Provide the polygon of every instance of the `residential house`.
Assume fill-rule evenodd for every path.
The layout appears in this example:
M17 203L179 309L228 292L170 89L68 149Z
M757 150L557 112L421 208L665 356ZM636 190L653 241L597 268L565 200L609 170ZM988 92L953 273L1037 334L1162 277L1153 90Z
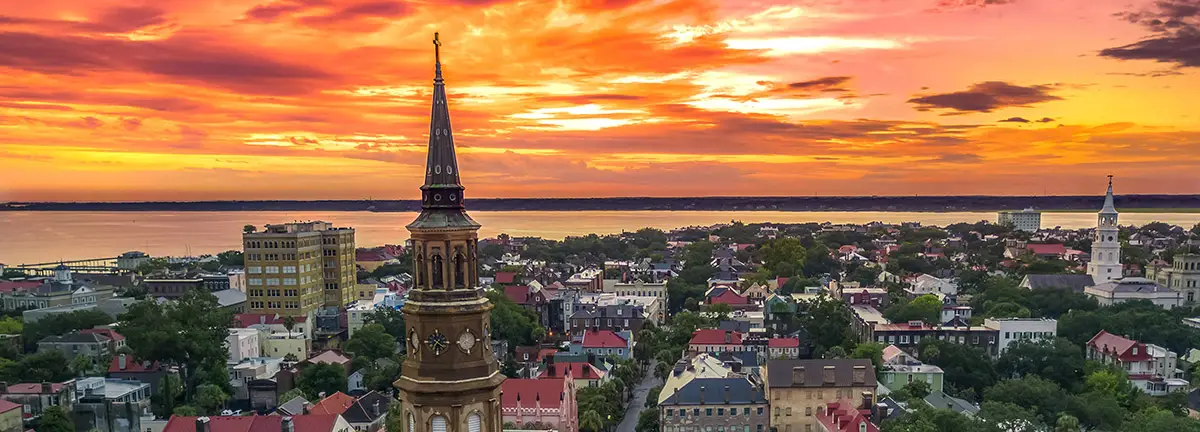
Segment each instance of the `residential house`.
M598 386L607 379L607 372L600 369L588 362L563 362L553 361L553 357L550 357L545 367L537 377L539 379L562 379L569 378L573 379L575 388L592 387Z
M272 415L264 416L214 416L202 417L172 416L161 432L273 432L277 431L314 432L351 432L355 430L342 416L334 414L301 414L303 415L283 416Z
M940 316L939 322L943 325L968 325L971 317L973 313L973 309L969 306L949 304L944 304Z
M745 351L746 347L743 344L743 335L737 332L712 329L699 329L694 332L689 344L689 351L697 353L717 353L729 351Z
M1096 299L1100 305L1105 306L1122 303L1126 301L1137 300L1147 300L1162 308L1169 309L1183 305L1184 299L1182 292L1164 287L1149 279L1134 277L1128 277L1109 281L1085 288L1084 293Z
M861 305L850 305L849 307L853 320L851 323L851 329L857 336L859 341L875 341L874 330L877 325L886 324L891 324L879 310L871 306Z
M149 384L151 393L154 394L165 376L171 373L167 368L162 366L157 362L144 361L140 362L135 359L130 355L123 354L118 354L112 358L106 376L110 378L137 381Z
M0 400L5 400L23 405L23 412L26 419L39 417L45 409L54 406L60 406L69 412L73 410L73 404L76 399L75 384L74 379L61 383L24 383L14 384L0 383Z
M886 288L845 288L844 287L835 291L834 298L839 298L848 305L861 305L870 306L879 309L886 309L890 304L890 296ZM840 284L835 284L835 286L840 286Z
M713 430L766 432L770 426L769 407L762 388L743 377L729 377L727 378L699 378L691 380L679 388L671 390L666 398L658 403L659 417L662 431L670 432L681 431L706 431Z
M632 358L633 339L630 331L623 331L619 333L608 330L589 330L582 333L582 340L577 346L581 347L583 353L593 354L599 357L615 356L621 359L628 359Z
M69 268L64 265L59 265L54 271L54 277L38 281L0 282L0 308L7 310L46 308L64 306L93 305L102 299L111 298L113 291L112 287L78 280L73 277Z
M602 306L589 306L576 311L570 317L572 333L576 336L582 335L586 331L604 330L609 331L620 331L627 330L634 334L640 332L646 320L645 310L642 306L631 304L613 304Z
M375 392L370 392L360 397L356 398L341 392L336 392L313 405L310 411L313 414L340 415L348 422L355 431L372 432L380 431L385 429L386 417L391 400L389 396Z
M77 395L79 399L74 403L72 416L78 429L91 431L118 432L141 430L140 424L143 413L148 412L151 405L151 393L149 384L138 381L97 377L88 377L77 380Z
M864 393L861 397L861 401L855 401L848 399L827 404L824 410L819 410L815 417L818 425L817 430L821 432L877 432L881 430L867 418L874 406L873 397L870 393Z
M503 382L501 390L501 410L504 423L513 423L518 429L537 430L550 430L560 432L574 432L578 430L575 380L560 378L526 379L516 379L510 378Z
M1184 389L1189 385L1188 381L1170 376L1165 376L1160 373L1165 370L1159 366L1159 362L1170 361L1170 357L1160 352L1157 358L1147 344L1112 334L1102 330L1087 343L1087 358L1107 364L1116 365L1125 371L1133 386L1152 396L1161 396L1177 390Z
M880 391L880 395L899 390L908 384L915 381L923 381L929 384L931 392L940 392L944 390L944 371L937 366L923 364L915 358L894 345L889 345L883 351L883 369L879 374L879 386L889 391L887 392Z
M720 285L708 289L705 295L705 304L709 305L722 304L729 305L732 309L737 310L746 309L755 307L748 298L737 292L734 288L728 286Z
M1028 274L1022 280L1019 285L1020 287L1033 290L1050 289L1068 289L1074 292L1083 293L1085 288L1095 285L1091 274Z
M723 352L718 354L717 358L729 368L732 373L740 375L756 375L761 376L761 368L763 359L758 352L748 351L742 351L740 352Z
M61 352L69 360L81 355L99 361L113 354L113 340L103 334L93 333L75 332L59 336L49 336L38 342L38 352L43 352L56 350Z
M828 404L861 397L864 393L871 395L871 407L875 401L872 393L877 385L874 366L869 359L824 359L820 360L769 360L765 372L766 392L771 408L770 426L779 432L810 432L821 429L815 416L826 409Z
M504 295L517 304L535 313L538 317L538 323L544 327L549 327L550 303L550 299L546 292L542 289L542 285L536 281L531 281L529 285L504 286Z
M742 290L740 294L748 299L751 303L762 303L770 293L766 286L756 283L754 283Z
M729 316L730 320L746 323L750 329L759 329L758 331L762 331L761 329L765 329L765 315L763 311L759 310L735 310Z
M770 338L768 342L768 357L771 359L795 359L799 358L800 352L800 340L796 338Z
M235 315L235 321L234 325L238 328L251 328L256 329L270 333L298 333L303 334L311 339L313 328L309 325L309 317L305 316L299 316L293 317L295 322L290 330L285 324L287 317L276 314L258 314L246 313Z
M245 328L231 328L226 339L226 344L228 351L228 362L236 364L246 359L251 358L260 357L261 350L258 330Z
M23 407L21 404L7 400L0 400L0 432L20 432L25 431L23 415Z
M998 338L998 352L1003 353L1010 344L1019 340L1052 340L1057 337L1057 320L1048 318L989 318L984 321L984 326L996 330Z
M593 268L589 268L572 275L563 282L563 286L568 289L590 292L602 292L604 287L603 280L604 273L603 269Z
M997 330L983 326L931 326L921 321L910 321L906 323L890 324L876 324L873 329L874 341L882 344L893 345L910 352L915 351L921 340L925 338L935 338L954 343L970 345L980 349L994 357L998 355L997 342Z
M914 297L928 294L932 294L942 298L949 296L955 296L958 292L958 286L956 282L952 280L940 278L927 274L920 274L912 283L910 288L906 288L905 292Z
M688 358L680 359L675 364L665 380L659 395L658 402L663 403L675 390L683 387L692 380L704 378L723 378L747 375L750 371L743 370L739 373L729 366L731 362L724 361L716 356L705 353L700 353ZM732 354L727 352L721 355L728 355Z

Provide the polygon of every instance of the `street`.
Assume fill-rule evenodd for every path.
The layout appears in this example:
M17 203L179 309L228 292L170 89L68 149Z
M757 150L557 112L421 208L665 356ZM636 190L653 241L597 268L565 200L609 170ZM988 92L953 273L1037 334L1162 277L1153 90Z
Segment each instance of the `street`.
M645 376L638 384L635 388L624 417L615 432L634 432L640 413L645 409L644 405L649 389L662 384L653 374L653 370L648 368Z

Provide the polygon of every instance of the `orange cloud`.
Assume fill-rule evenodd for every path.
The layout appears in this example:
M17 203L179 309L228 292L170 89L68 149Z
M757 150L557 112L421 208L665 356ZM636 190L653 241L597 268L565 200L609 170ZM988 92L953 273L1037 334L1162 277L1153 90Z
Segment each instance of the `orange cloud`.
M922 0L902 2L675 0L460 0L429 2L374 0L235 0L216 2L169 0L155 2L66 0L0 7L0 200L300 199L411 198L422 179L432 87L432 32L441 32L444 69L464 181L474 197L793 194L816 195L1096 193L1090 177L1116 173L1129 193L1198 193L1200 122L1191 108L1200 84L1186 54L1143 55L1147 47L1188 37L1186 30L1155 27L1154 18L1169 17L1189 25L1197 18L1147 0L1129 7L1122 1L1015 2ZM1118 40L1146 42L1112 48Z

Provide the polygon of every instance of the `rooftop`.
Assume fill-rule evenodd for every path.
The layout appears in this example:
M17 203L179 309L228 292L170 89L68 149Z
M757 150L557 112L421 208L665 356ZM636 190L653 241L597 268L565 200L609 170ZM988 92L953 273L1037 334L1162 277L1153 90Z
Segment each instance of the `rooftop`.
M680 388L669 393L668 397L658 405L702 405L725 404L766 404L767 402L761 389L755 388L746 378L740 377L730 378L700 378L689 381Z
M519 404L524 407L530 407L537 404L544 408L559 408L565 396L566 385L563 378L542 378L540 379L506 379L502 385L502 407L515 407Z
M876 379L874 365L868 359L829 359L811 360L775 359L767 362L767 379L769 387L778 388L807 387L849 387L853 386L872 387L876 386ZM826 370L832 373L830 382L826 382Z

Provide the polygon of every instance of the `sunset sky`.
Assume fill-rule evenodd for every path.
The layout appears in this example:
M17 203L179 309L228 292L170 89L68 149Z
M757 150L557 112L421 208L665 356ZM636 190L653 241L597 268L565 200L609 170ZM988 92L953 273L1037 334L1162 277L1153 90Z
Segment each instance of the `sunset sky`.
M404 0L39 0L0 2L0 201L101 201L259 199L416 199L424 168L433 73L433 32L439 32L458 157L469 197L796 195L1103 194L1106 173L1116 175L1118 193L1200 193L1200 0Z

